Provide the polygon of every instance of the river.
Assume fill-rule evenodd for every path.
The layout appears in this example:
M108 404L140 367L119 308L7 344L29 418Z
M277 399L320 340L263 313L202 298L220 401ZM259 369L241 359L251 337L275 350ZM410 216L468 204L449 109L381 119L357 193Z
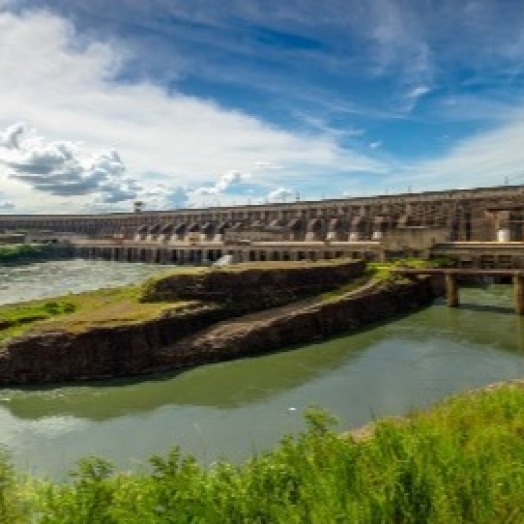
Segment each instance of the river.
M141 468L151 454L165 454L174 443L206 464L223 457L236 462L244 460L254 452L270 448L286 433L299 431L303 428L302 413L309 405L320 405L340 417L340 429L355 428L384 415L397 415L428 406L449 394L524 375L524 320L513 314L511 286L493 285L487 288L466 288L460 290L462 306L457 309L447 308L442 301L411 315L350 335L265 356L205 366L172 375L142 379L31 389L0 389L0 445L9 448L17 468L61 480L80 457L95 455L110 459L120 469ZM22 271L31 276L31 296L111 285L141 279L158 270L158 266L103 262L74 261L42 264L20 268L0 268L2 275L0 301L6 301L6 296L25 297L27 280L18 278ZM53 279L49 275L68 275Z

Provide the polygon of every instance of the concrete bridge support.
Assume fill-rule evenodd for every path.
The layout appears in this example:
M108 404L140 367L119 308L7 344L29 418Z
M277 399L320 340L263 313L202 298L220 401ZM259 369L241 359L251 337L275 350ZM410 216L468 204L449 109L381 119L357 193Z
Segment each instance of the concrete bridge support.
M519 274L513 276L515 304L515 310L518 315L524 315L524 276Z
M450 307L456 307L459 305L459 301L458 284L456 275L450 274L449 273L445 275L446 290L447 304Z

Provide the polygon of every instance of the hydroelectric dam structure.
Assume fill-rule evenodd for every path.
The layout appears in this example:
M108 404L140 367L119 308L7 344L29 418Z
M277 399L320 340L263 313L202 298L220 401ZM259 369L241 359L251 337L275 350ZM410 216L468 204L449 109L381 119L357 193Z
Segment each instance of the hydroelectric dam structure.
M236 262L282 260L312 260L341 257L381 260L402 257L448 257L454 259L460 268L524 268L524 184L491 187L292 202L160 211L148 211L137 205L134 211L127 213L49 215L0 215L0 231L5 234L22 232L28 242L69 242L79 256L124 261L195 264L215 261L225 255L231 255Z

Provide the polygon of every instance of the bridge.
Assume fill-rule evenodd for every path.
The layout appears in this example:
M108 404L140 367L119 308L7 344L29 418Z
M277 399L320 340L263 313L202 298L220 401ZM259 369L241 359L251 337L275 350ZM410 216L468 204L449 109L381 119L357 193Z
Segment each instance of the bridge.
M406 276L431 275L443 275L445 278L447 303L449 307L457 307L459 304L459 291L458 278L462 276L471 277L508 277L512 279L514 288L515 312L519 315L524 315L524 270L495 269L474 269L440 268L404 268L400 267L392 270L394 273Z

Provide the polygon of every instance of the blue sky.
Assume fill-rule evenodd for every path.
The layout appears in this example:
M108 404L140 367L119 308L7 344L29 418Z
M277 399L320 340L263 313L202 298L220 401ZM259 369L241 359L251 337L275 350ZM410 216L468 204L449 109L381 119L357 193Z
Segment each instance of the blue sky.
M190 0L0 0L0 213L128 211L133 200L143 199L148 209L339 197L466 187L524 183L524 1L495 0L345 0Z

